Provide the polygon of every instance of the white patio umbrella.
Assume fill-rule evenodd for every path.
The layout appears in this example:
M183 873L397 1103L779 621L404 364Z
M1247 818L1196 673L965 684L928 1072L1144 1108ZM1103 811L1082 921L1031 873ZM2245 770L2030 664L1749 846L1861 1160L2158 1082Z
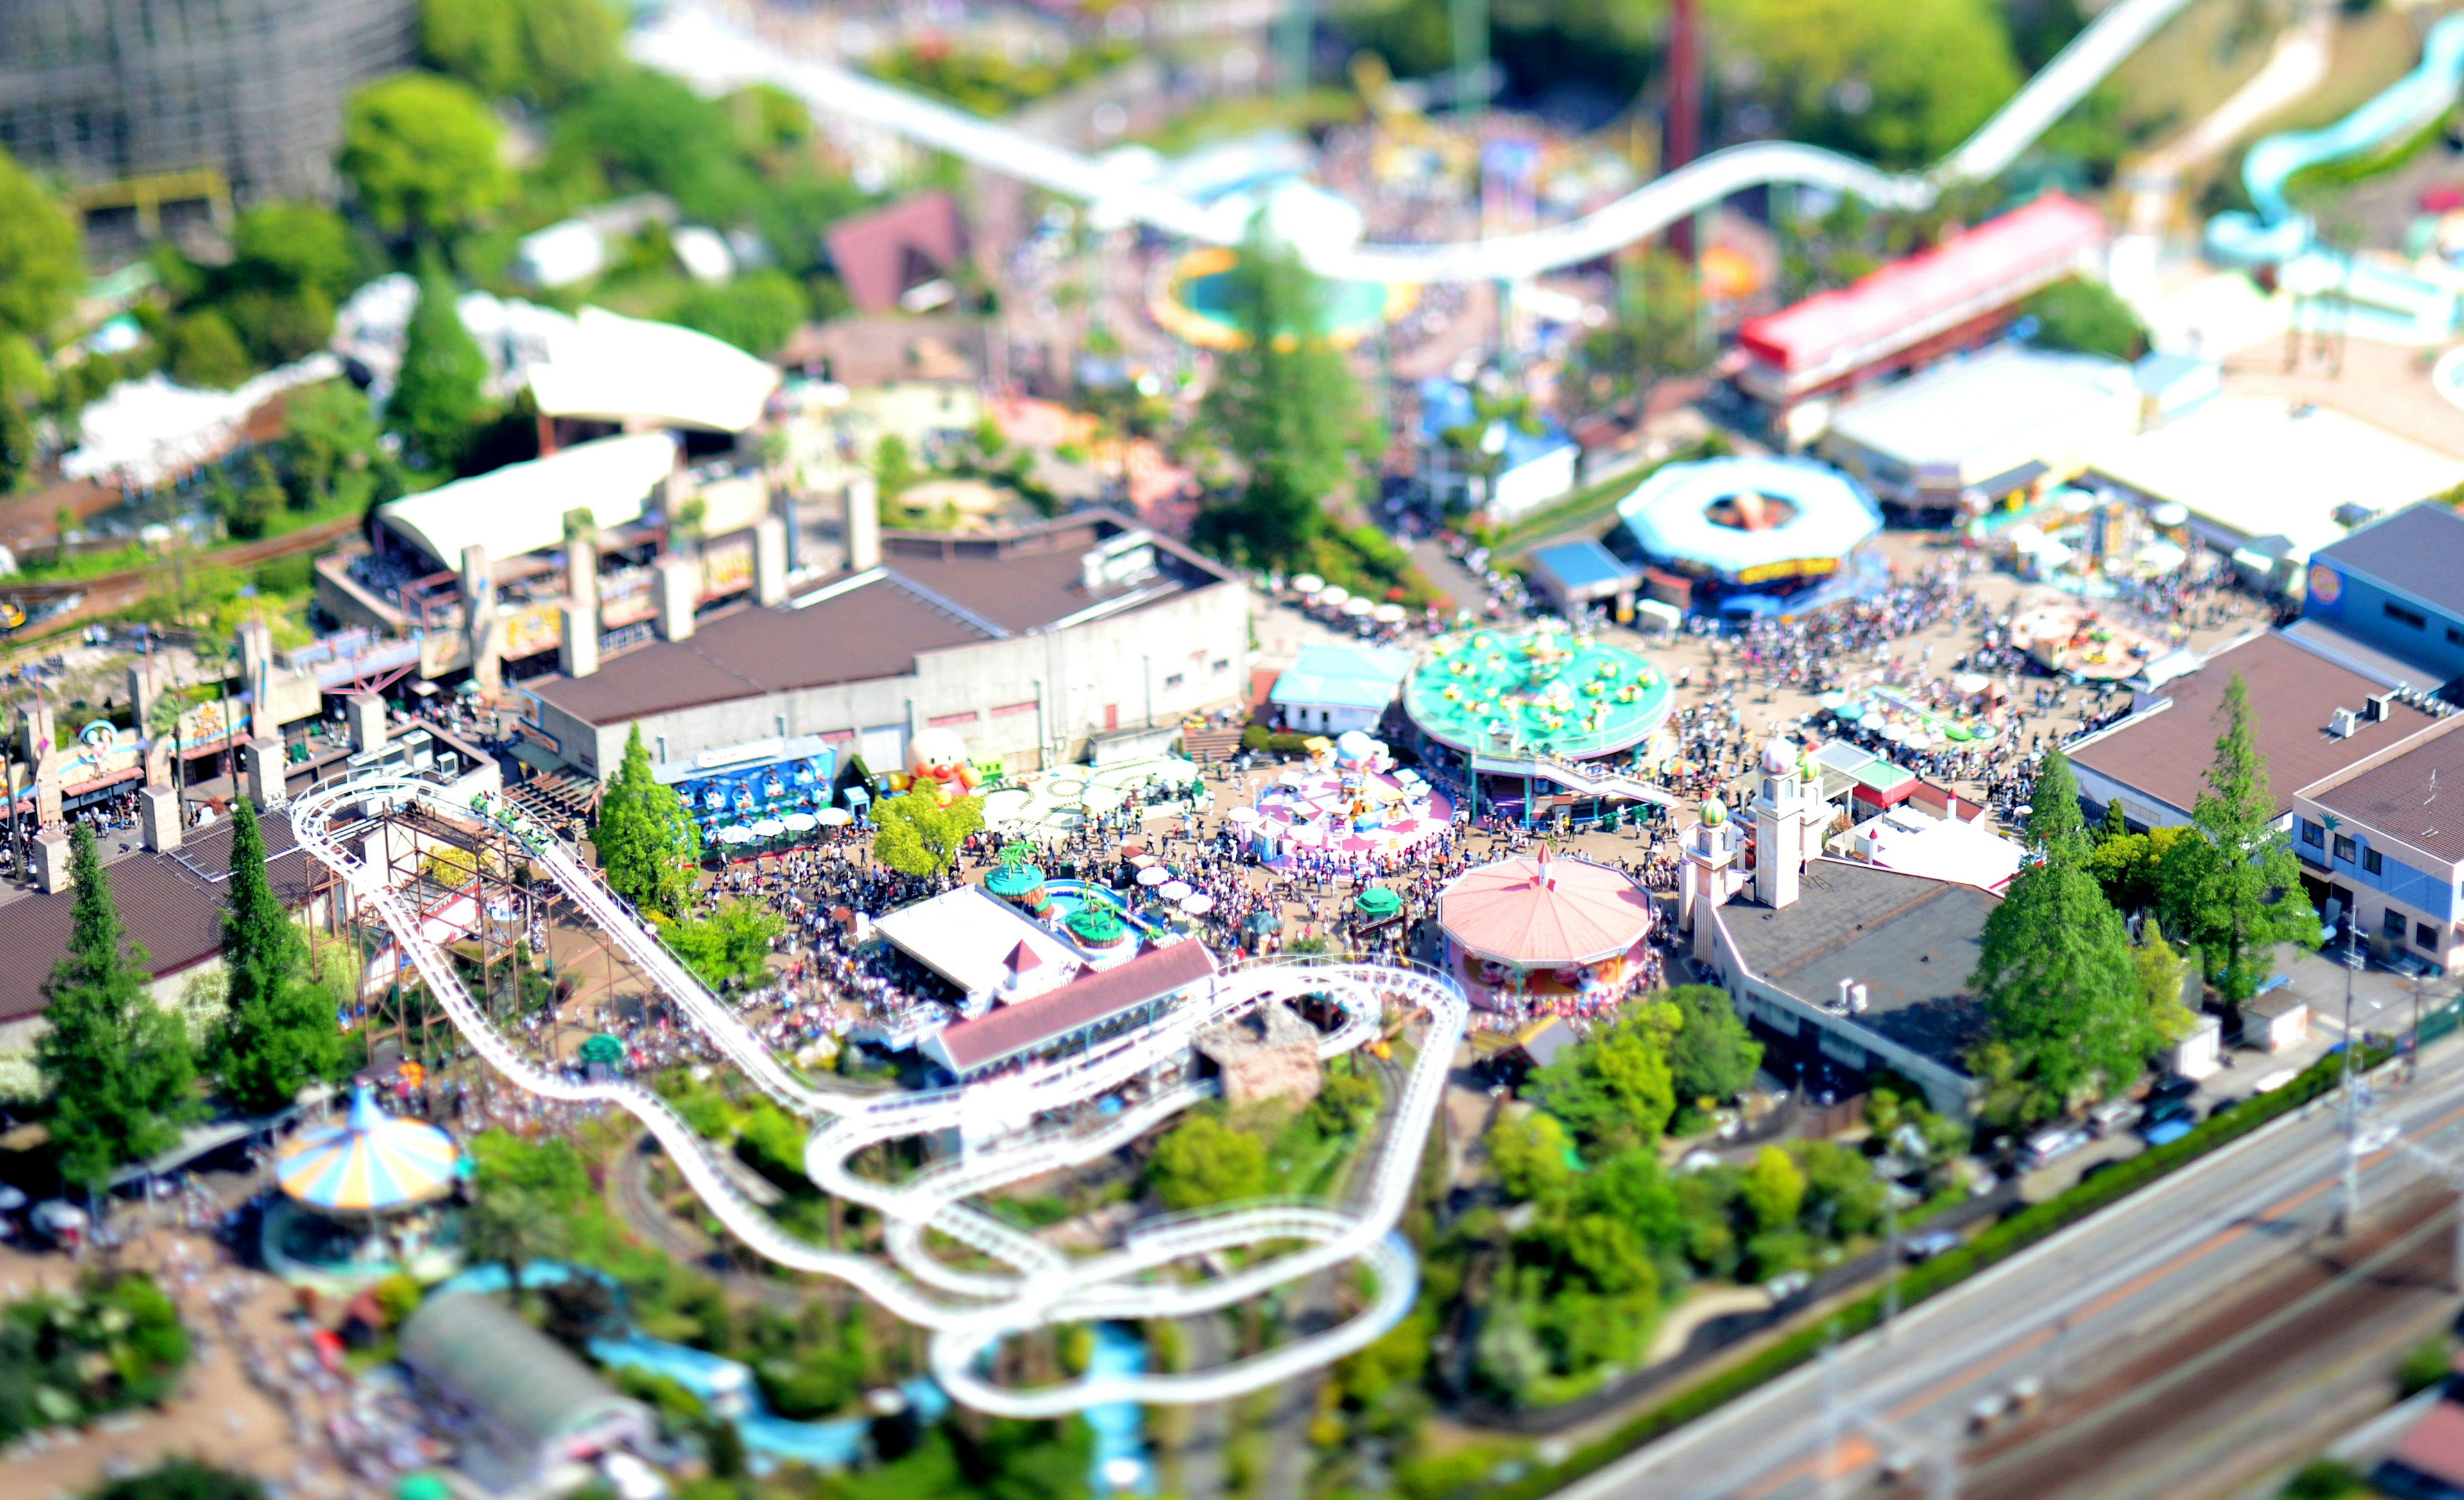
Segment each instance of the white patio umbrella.
M815 814L802 811L793 811L784 815L780 821L787 830L800 833L813 830L817 826L818 820Z
M841 807L825 807L813 814L815 823L823 827L834 827L847 826L854 820L851 810Z
M1135 883L1143 887L1159 887L1171 881L1172 877L1169 871L1160 868L1150 867L1140 871Z
M1191 915L1203 915L1213 909L1215 902L1213 897L1202 893L1194 893L1180 899L1179 905L1182 911Z
M1195 893L1195 888L1183 881L1174 880L1162 885L1158 893L1165 900L1178 902Z
M1326 586L1323 579L1314 574L1303 573L1293 577L1289 584L1293 591L1305 597L1314 595L1323 590Z

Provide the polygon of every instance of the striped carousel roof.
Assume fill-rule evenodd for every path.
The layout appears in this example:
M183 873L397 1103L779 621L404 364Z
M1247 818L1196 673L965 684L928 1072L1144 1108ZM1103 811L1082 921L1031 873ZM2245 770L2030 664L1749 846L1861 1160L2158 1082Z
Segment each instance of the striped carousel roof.
M356 1087L346 1122L303 1133L276 1158L275 1171L282 1189L290 1198L317 1208L343 1212L377 1212L440 1198L451 1189L458 1150L448 1136L434 1126L385 1114L363 1084Z

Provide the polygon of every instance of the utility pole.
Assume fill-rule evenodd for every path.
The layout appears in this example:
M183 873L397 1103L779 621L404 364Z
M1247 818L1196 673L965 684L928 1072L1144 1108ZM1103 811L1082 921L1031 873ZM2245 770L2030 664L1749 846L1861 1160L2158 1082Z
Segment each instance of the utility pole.
M1489 17L1487 0L1447 0L1453 66L1456 117L1471 125L1474 143L1478 143L1478 124L1486 102L1489 55Z
M1896 1202L1888 1193L1897 1191L1896 1184L1891 1184L1885 1197L1885 1241L1886 1260L1881 1341L1887 1344L1891 1340L1900 1308L1900 1275L1903 1257Z
M1821 1351L1823 1403L1821 1426L1822 1469L1819 1482L1822 1500L1840 1500L1840 1442L1842 1423L1837 1366L1836 1329L1835 1325L1828 1333Z
M2342 1074L2344 1119L2345 1148L2343 1174L2343 1200L2336 1232L2349 1235L2357 1224L2359 1216L2359 1136L2361 1121L2356 1092L2355 1058L2356 1048L2352 1026L2356 977L2365 961L2358 940L2358 920L2348 920Z
M1309 82L1315 8L1313 0L1285 0L1285 9L1277 28L1277 91L1290 97L1297 97L1307 92Z

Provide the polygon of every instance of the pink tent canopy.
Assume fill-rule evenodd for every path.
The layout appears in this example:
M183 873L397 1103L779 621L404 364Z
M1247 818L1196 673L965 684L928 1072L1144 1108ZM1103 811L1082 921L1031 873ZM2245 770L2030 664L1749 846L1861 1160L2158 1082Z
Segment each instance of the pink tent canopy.
M1650 896L1638 883L1617 870L1577 859L1551 857L1545 846L1536 856L1504 859L1464 871L1440 892L1439 915L1441 927L1456 943L1481 958L1525 969L1595 962L1627 951L1646 935L1650 921Z

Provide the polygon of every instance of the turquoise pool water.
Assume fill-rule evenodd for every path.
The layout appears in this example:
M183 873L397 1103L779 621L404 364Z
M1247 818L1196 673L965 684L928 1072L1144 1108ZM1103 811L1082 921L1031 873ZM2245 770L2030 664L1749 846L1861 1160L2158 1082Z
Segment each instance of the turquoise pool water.
M622 1336L592 1340L590 1351L605 1366L637 1369L672 1379L698 1398L714 1416L733 1421L749 1455L772 1463L796 1463L819 1468L847 1467L860 1461L869 1422L862 1417L817 1423L789 1421L768 1410L751 1370L741 1363L701 1350L649 1338L630 1331ZM949 1410L949 1399L934 1381L919 1377L899 1385L922 1424L936 1421ZM438 1293L465 1291L501 1294L508 1283L501 1265L471 1268L438 1287ZM597 1274L553 1263L534 1263L523 1267L522 1285L534 1288L560 1284L573 1276Z

